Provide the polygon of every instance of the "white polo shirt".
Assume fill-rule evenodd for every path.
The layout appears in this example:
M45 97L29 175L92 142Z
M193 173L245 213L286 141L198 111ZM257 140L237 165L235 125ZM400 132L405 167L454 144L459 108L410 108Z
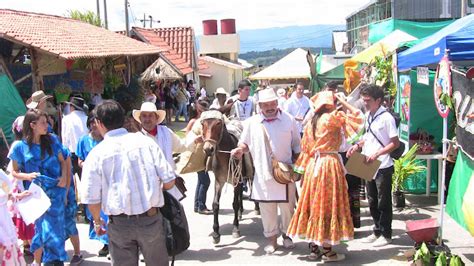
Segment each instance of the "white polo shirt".
M365 130L366 132L363 137L364 143L362 150L363 155L370 156L384 147L390 143L390 139L398 136L398 131L396 127L395 120L391 114L387 112L385 107L381 106L376 112L373 116L368 112L366 113ZM381 162L379 169L387 168L393 165L393 161L389 154L385 154L378 157ZM368 129L369 123L371 123L371 130L384 145L383 147Z

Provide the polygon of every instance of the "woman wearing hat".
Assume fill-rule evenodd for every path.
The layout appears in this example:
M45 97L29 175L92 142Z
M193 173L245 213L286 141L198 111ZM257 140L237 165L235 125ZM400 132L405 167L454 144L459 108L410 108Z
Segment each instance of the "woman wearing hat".
M340 95L334 96L332 91L317 93L311 100L314 107L314 115L310 123L306 125L301 145L302 151L295 165L295 171L303 175L302 184L302 190L298 205L288 228L288 235L310 240L310 258L315 259L322 257L323 261L340 261L346 257L342 254L338 254L332 251L332 246L338 244L342 241L352 239L354 232L353 224L349 207L349 202L345 177L345 170L338 152L342 139L341 127L346 137L354 137L363 128L364 118L361 112L349 104ZM336 99L347 109L347 113L336 110ZM319 250L318 245L322 246L323 252Z

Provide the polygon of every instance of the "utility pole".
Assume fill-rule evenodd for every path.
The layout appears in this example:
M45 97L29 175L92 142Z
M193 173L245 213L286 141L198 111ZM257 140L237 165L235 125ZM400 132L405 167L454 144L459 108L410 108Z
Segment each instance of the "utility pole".
M97 16L99 19L99 21L101 16L100 13L100 0L98 0L96 1L97 9Z
M143 28L146 28L146 22L150 22L150 28L153 28L153 22L160 23L160 20L153 20L153 18L150 14L148 17L150 19L146 19L146 14L144 13L143 17L144 18L139 21L143 23Z
M106 1L108 0L105 0L103 1L104 5L104 20L105 28L108 29L108 25L107 10L107 6Z
M467 0L461 0L461 17L463 17L467 15Z
M144 13L143 21L142 19L141 22L143 22L143 28L146 28L146 14Z
M128 0L126 0L124 1L125 5L125 14L126 30L126 36L130 36L129 31L129 22L128 7Z
M153 26L152 28L153 19L151 15L149 15L150 23L150 27L152 30Z

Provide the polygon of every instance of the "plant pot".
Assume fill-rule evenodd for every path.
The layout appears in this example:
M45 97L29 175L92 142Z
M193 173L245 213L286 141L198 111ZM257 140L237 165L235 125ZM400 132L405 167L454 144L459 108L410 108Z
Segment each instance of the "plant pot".
M394 191L393 194L393 205L398 208L403 208L407 205L405 203L405 199L404 192L402 191Z

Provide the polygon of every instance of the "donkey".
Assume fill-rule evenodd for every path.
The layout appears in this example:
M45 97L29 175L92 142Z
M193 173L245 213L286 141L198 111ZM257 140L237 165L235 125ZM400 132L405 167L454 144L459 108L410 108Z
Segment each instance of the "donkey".
M215 190L212 208L214 217L213 230L212 237L215 244L220 243L219 223L218 219L220 198L223 186L227 182L233 183L234 187L233 209L234 211L233 229L232 234L234 238L240 237L239 222L243 209L242 201L243 189L242 180L235 180L229 173L237 170L241 170L237 174L247 178L253 178L253 167L246 167L243 162L241 169L229 169L230 151L237 147L238 141L237 137L228 132L223 115L219 111L215 110L206 112L201 115L202 133L204 140L204 144L203 148L210 161L207 165L207 170L213 170L215 177Z

